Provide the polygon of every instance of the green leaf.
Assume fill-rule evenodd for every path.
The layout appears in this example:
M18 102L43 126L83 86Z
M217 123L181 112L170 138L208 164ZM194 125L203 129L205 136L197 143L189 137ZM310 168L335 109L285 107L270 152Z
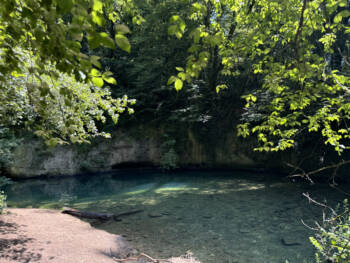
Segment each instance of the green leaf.
M91 49L95 49L100 46L100 40L98 34L92 34L94 35L90 35L86 38L88 38L88 42L89 46Z
M116 42L118 46L119 47L123 50L129 53L130 53L131 49L131 48L128 38L121 34L116 34L115 37Z
M181 32L177 31L175 34L175 36L179 39L181 39L183 35Z
M107 33L103 32L101 33L100 34L100 41L101 45L107 48L114 49L115 47L115 45L113 39L109 37Z
M110 84L116 85L117 84L116 80L112 77L107 77L103 78L103 80Z
M340 12L335 16L333 21L335 22L333 23L339 23L341 22L343 18L348 18L346 17L350 16L350 11L348 10L344 10Z
M175 82L176 78L175 76L171 76L168 80L167 85L170 85Z
M103 12L103 5L102 1L98 0L94 0L93 3L93 10L101 13Z
M101 63L99 61L100 57L94 55L90 57L90 62L91 60L92 65L96 66L97 68L101 68Z
M58 2L58 6L62 14L65 14L70 12L73 7L73 1L71 0L59 0Z
M226 86L228 85L223 84L222 85L218 85L216 88L216 93L219 93L221 90L229 88Z
M178 91L182 89L183 85L183 81L180 79L176 79L175 82L175 89Z
M181 80L185 81L187 76L184 72L180 72L178 75L178 76Z
M99 26L102 26L100 27L104 26L105 22L105 21L104 17L95 11L92 11L91 15L92 17L92 21Z
M184 33L186 26L186 25L182 20L179 24L179 27L182 33Z
M127 25L122 24L118 24L117 26L116 24L116 31L117 33L126 34L131 32L129 28L130 27L125 26Z
M93 77L92 80L93 84L98 87L100 88L104 86L103 85L104 83L102 78L100 77Z
M170 23L173 23L179 20L181 18L177 15L173 15L170 19L170 21L169 19Z
M171 25L173 26L169 26L168 30L168 34L170 35L174 35L175 34L177 30L177 26L175 25Z
M93 68L90 73L91 76L94 77L100 77L101 75L101 74L97 69Z

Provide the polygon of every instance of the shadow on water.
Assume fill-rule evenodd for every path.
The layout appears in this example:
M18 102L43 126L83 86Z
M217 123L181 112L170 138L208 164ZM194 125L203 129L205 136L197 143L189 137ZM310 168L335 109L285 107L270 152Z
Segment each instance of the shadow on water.
M341 201L345 197L324 185L311 186L300 183L291 183L283 179L267 174L255 174L244 172L183 172L179 174L161 174L157 172L139 172L130 173L114 173L97 176L84 176L65 178L27 180L16 183L8 188L9 206L56 208L67 206L89 211L107 212L117 214L137 209L144 212L123 217L121 222L109 221L96 226L109 232L124 235L127 240L139 250L159 258L182 255L190 251L203 263L231 263L235 262L268 263L284 263L287 258L291 262L313 262L314 251L307 238L312 234L301 222L301 218L306 223L312 225L315 220L319 220L322 212L319 208L308 204L302 193L307 192L320 201L326 198L331 205Z

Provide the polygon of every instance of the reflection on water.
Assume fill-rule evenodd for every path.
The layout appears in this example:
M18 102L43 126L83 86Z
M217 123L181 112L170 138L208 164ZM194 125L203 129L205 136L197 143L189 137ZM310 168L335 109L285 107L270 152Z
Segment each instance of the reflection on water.
M310 225L319 219L322 211L317 207L310 205L302 196L302 192L309 192L311 196L322 201L325 197L331 205L341 201L345 197L326 186L319 185L293 184L283 179L268 175L233 172L191 172L171 174L161 174L157 172L125 172L121 173L44 180L40 179L21 181L7 188L9 206L57 208L67 206L93 211L119 213L141 208L144 213L134 214L123 218L121 222L110 221L97 226L113 233L124 235L138 250L159 258L182 255L190 250L202 263L285 263L286 258L290 263L313 262L313 249L307 238L312 234L301 222L301 218ZM299 243L302 245L286 246L282 243L282 238L287 244Z

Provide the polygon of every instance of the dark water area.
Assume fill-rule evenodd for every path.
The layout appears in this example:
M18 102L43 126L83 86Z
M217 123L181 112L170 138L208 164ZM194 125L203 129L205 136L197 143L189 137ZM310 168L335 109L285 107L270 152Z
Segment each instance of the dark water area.
M321 221L322 209L308 202L302 193L309 193L311 197L319 201L327 200L328 204L333 206L342 201L347 196L324 184L310 185L306 182L291 182L283 177L270 174L230 171L196 171L166 174L155 171L138 171L119 172L89 176L83 176L60 178L44 178L19 181L7 188L8 207L34 207L58 209L67 206L87 211L106 212L117 214L134 210L142 210L142 212L125 216L118 222L113 220L99 224L91 222L98 228L122 235L137 249L156 258L163 258L191 253L203 263L283 263L287 260L291 263L314 262L314 249L307 238L314 233L302 224L301 219L307 224L313 226L315 221ZM346 190L350 186L342 186Z

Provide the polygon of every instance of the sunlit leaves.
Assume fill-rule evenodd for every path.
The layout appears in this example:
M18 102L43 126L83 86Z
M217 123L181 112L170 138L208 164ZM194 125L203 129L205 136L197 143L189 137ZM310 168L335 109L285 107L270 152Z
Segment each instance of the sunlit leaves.
M105 122L108 116L116 123L121 113L125 111L132 113L132 109L127 107L135 102L125 96L118 99L113 99L107 85L116 85L116 81L111 72L103 72L98 56L92 56L82 53L85 35L91 50L100 47L115 49L115 41L124 50L130 51L130 45L125 34L130 33L129 27L119 24L118 15L113 11L114 0L62 0L58 1L2 0L0 7L0 87L5 87L0 94L0 126L9 126L20 125L34 131L51 146L69 142L85 142L95 136L108 136L97 128L97 122ZM120 40L110 36L110 32L105 30L106 19L117 24L116 32L124 37Z
M348 10L344 10L340 12L334 17L334 20L333 18L334 23L340 23L343 19L344 18L348 18L350 15L350 11Z
M252 93L242 97L246 100L245 118L248 122L237 126L241 136L255 135L259 142L258 151L274 151L287 149L296 145L296 137L306 132L318 132L324 139L324 143L333 146L335 151L340 153L347 148L349 136L350 107L348 98L350 93L349 63L350 45L341 44L350 30L346 21L349 17L348 1L344 0L339 1L333 0L328 1L318 0L311 1L287 0L280 1L258 0L253 1L247 0L232 1L200 0L193 3L189 19L195 21L196 26L189 29L188 36L194 42L189 49L185 68L169 79L168 84L176 84L176 79L189 81L210 71L206 69L216 59L221 59L220 73L225 76L236 76L242 72L238 69L244 65L250 65L250 71L262 80L259 87ZM168 33L181 38L185 34L178 26L182 18L176 15L171 18ZM216 88L217 93L228 83L221 83ZM336 65L339 56L343 56L342 62Z
M223 84L216 86L216 93L219 93L221 90L228 89L227 85Z
M95 49L100 46L103 46L107 48L114 49L115 47L114 41L113 40L107 33L103 32L100 33L94 32L88 36L89 45L91 49Z
M183 86L183 81L181 79L177 78L175 81L175 82L174 86L177 91L181 90Z
M175 35L178 39L182 38L183 35L185 31L186 27L186 25L184 21L180 16L176 15L175 15L171 17L169 21L171 25L169 26L168 30L168 34L171 35Z
M104 32L101 27L105 25L106 19L110 19L113 23L117 22L118 17L112 7L115 1L111 0L102 1L100 0L90 0L92 1L78 0L46 1L43 2L27 0L21 1L3 0L0 9L0 51L4 54L0 63L1 71L6 74L10 69L16 69L21 62L7 46L21 46L25 49L33 51L40 56L40 63L56 63L56 67L59 71L70 74L74 71L74 75L79 81L84 80L84 75L88 75L92 66L101 67L98 57L90 58L81 52L82 49L81 44L84 35L87 37L90 49L95 49L101 46L113 49L115 48L115 39L109 35L109 32ZM130 51L130 45L126 36L118 38L117 44L124 50ZM126 34L131 32L128 27L118 23L117 27L117 34ZM41 67L37 67L35 70L37 74L41 74ZM100 81L95 81L96 84L101 85Z
M181 80L181 79L174 76L171 76L168 80L167 84L170 85L174 83L174 86L176 90L177 91L181 90L183 86L183 80Z
M119 34L124 34L131 33L130 29L126 25L120 24L116 25L115 28L116 32L121 33Z
M127 52L130 53L131 49L131 46L127 37L124 36L124 34L118 33L115 35L115 39L117 46L118 44L118 47Z
M19 123L25 124L28 128L35 126L35 134L43 138L49 146L54 146L58 144L64 144L68 142L79 143L86 142L93 137L98 136L108 137L109 135L100 131L97 127L98 122L104 123L108 115L116 124L120 114L127 110L130 115L134 111L129 107L136 102L130 99L126 96L116 99L112 98L110 92L107 88L103 88L104 81L114 84L116 84L111 72L100 73L97 69L92 69L89 76L95 85L87 84L76 82L74 78L65 74L59 74L58 79L52 78L52 72L56 72L53 66L46 65L45 69L50 75L43 74L39 76L29 74L25 66L20 74L15 73L7 79L11 85L0 96L0 101L9 101L10 103L2 103L0 107L1 125L9 125L11 120L15 120ZM37 58L22 53L22 61L35 63ZM22 105L14 106L18 103L22 103Z

